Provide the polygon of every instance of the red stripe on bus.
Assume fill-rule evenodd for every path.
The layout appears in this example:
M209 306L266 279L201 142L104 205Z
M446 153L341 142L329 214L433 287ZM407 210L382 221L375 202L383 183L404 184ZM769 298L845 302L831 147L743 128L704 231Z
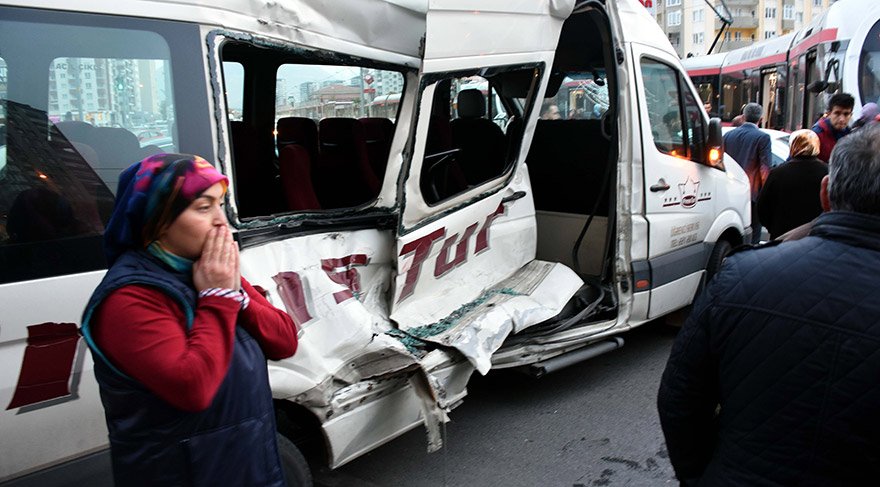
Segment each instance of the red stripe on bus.
M725 67L722 69L722 73L727 73L745 70L764 66L768 66L782 63L783 65L788 60L785 52L762 58L760 58L748 61Z
M699 76L714 75L718 75L721 71L720 67L716 68L709 68L697 69L691 70L687 72L690 77Z
M78 343L80 337L76 325L72 323L44 323L27 327L28 333L27 344L17 385L11 401L6 409L13 409L71 395L69 384Z
M790 49L790 53L792 57L796 57L805 52L812 47L821 43L837 40L838 28L832 28L819 31L807 37Z

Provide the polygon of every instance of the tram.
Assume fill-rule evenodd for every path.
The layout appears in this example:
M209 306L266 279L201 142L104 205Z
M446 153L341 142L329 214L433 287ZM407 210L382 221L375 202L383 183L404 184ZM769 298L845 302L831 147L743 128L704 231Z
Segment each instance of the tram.
M875 0L841 0L799 31L725 53L687 59L683 63L707 106L711 103L713 108L710 112L728 123L740 113L743 105L750 102L760 103L765 111L764 127L791 131L812 126L824 113L827 99L836 92L851 93L855 99L854 119L859 117L862 105L880 100L880 3Z

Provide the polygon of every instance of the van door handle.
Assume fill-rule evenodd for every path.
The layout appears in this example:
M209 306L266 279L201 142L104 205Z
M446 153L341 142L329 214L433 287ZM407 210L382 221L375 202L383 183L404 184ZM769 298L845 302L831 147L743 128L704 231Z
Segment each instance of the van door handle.
M518 191L502 198L501 203L501 204L505 204L522 198L526 196L526 192L524 191Z
M670 185L662 178L660 178L657 183L653 185L649 188L651 192L656 192L665 191L669 189L670 189Z

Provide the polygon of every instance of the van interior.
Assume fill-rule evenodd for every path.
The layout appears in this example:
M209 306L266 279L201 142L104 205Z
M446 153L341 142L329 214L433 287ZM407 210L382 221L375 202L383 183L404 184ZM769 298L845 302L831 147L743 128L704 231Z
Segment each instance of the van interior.
M570 326L613 318L617 304L613 268L616 245L616 192L618 149L616 69L609 20L602 9L589 6L579 9L569 17L563 26L541 112L526 161L533 191L538 227L537 259L560 262L572 268L585 280L586 284L562 314L549 322L530 329L529 335L557 333L566 323Z

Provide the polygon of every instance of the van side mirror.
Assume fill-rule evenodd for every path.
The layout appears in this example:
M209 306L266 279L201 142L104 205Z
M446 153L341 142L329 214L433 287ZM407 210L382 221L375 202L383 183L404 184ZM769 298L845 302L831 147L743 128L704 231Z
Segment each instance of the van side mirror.
M706 147L707 151L707 155L705 159L710 166L717 169L724 170L723 158L724 150L724 144L721 126L721 119L713 116L709 121Z

